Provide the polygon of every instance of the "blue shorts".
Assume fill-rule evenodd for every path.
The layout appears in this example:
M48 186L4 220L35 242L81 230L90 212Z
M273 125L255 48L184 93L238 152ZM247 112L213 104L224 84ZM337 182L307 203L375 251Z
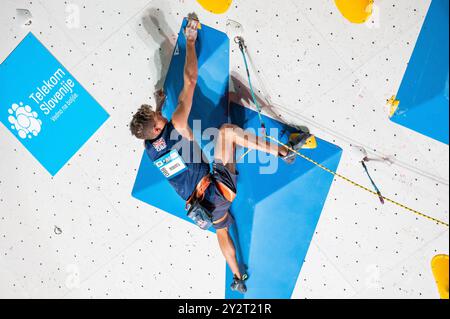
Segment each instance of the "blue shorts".
M229 210L232 203L227 200L216 187L215 183L212 183L208 189L205 194L205 199L209 202L213 217L213 222L222 219L226 214L227 216L224 220L217 224L213 224L214 229L221 229L228 228L234 223L234 219ZM238 174L234 174L226 167L221 163L216 161L213 164L212 176L214 180L216 180L224 184L231 190L236 193L237 191L237 178Z

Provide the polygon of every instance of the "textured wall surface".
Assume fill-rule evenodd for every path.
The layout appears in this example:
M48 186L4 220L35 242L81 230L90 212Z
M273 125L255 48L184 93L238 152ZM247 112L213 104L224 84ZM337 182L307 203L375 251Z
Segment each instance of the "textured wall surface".
M397 92L431 0L379 0L371 19L366 25L354 25L344 19L331 1L301 0L260 1L256 0L234 0L226 14L215 15L205 10L194 0L102 0L44 1L0 0L0 62L4 59L31 30L112 116L55 177L51 177L4 127L0 129L0 297L39 298L224 298L225 264L214 236L130 197L142 152L142 144L130 136L128 124L132 114L141 103L154 103L153 92L166 72L181 19L194 9L205 23L234 36L236 23L228 20L240 22L253 60L255 85L287 123L307 124L316 135L344 148L338 172L366 185L370 185L359 162L363 156L354 146L363 146L371 157L391 160L368 163L372 175L385 195L423 212L448 222L449 190L448 146L394 124L388 120L387 99ZM337 179L332 187L295 290L294 298L439 298L429 263L435 254L448 253L448 229L389 204L382 206L376 198ZM245 76L239 49L232 45L231 61L232 83L237 89ZM33 24L25 26L15 12L18 8L31 10Z

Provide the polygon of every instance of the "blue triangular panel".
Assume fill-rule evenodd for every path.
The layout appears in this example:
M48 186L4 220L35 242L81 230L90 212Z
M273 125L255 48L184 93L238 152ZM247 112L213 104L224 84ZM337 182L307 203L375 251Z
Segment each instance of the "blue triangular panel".
M238 195L232 207L232 212L236 222L233 233L240 261L248 267L248 293L244 296L233 292L227 287L226 298L290 298L294 288L316 226L333 180L334 176L299 157L294 165L288 165L277 159L278 168L274 174L262 175L259 168L268 164L260 164L243 163L239 164ZM313 150L303 150L302 153L333 170L336 170L341 156L342 149L318 138L318 148ZM258 128L259 122L254 111L232 104L230 110L232 121L239 122L243 119L250 119L239 123L246 128ZM293 129L269 118L265 117L266 127L279 129L279 139L285 140ZM227 283L232 282L232 273L227 269Z
M198 58L199 71L198 84L194 95L193 106L189 121L194 130L197 141L201 141L203 146L208 143L210 139L201 139L201 132L210 127L219 127L228 121L227 111L228 105L229 69L229 40L226 34L204 25L199 31L196 47ZM184 203L161 174L153 165L145 153L144 153L132 193L134 197L189 221L184 210ZM186 42L182 31L187 23L184 19L181 28L165 82L164 88L167 98L163 108L163 115L170 119L178 103L178 97L184 84L183 75L186 51ZM194 125L194 120L201 120L201 129Z
M393 121L420 133L447 144L449 143L449 0L433 0L430 7L415 48L396 98L400 101L398 110L392 118Z
M228 121L227 107L228 103L229 73L229 40L226 34L204 25L198 32L198 38L196 42L196 50L198 58L199 73L197 86L195 91L192 110L189 119L191 126L194 130L197 141L201 141L202 145L208 144L209 140L201 138L201 132L210 127L217 128ZM167 96L167 100L163 109L163 114L166 118L170 119L177 106L179 96L184 84L183 75L186 53L186 41L183 32L187 22L185 19L180 30L177 42L165 82L165 91ZM201 120L201 130L194 124L194 120Z

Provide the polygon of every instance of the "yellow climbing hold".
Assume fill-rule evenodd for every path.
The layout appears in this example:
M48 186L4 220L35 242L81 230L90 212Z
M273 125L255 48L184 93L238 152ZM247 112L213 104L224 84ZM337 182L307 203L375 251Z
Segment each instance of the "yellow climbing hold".
M308 138L302 148L305 149L313 149L317 148L317 141L315 137L316 136L312 136Z
M387 103L389 107L389 115L390 119L394 115L398 108L400 101L398 100L396 100L396 96L394 94L388 101Z
M306 140L302 147L302 149L313 149L317 148L317 141L314 135L312 135ZM297 139L300 134L301 133L292 133L290 137L293 139Z
M431 263L433 272L436 282L441 299L449 299L449 255L438 255L433 258Z
M229 8L232 2L232 0L197 0L197 1L204 9L216 14L221 14L226 12Z
M359 23L357 24L365 23L372 14L373 10L373 0L335 0L336 5L339 10L344 17L348 20L353 23Z

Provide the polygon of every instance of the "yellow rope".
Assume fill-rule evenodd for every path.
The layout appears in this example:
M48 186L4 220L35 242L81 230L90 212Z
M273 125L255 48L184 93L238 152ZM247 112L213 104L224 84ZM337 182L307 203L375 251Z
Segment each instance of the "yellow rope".
M344 180L351 184L364 190L378 197L381 197L385 200L417 215L443 225L449 228L449 224L445 222L429 216L422 213L397 202L389 198L382 196L378 193L362 185L355 182L350 179L331 170L317 162L281 142L277 139L264 133L265 137L290 150L299 156L306 160L331 174ZM265 125L262 118L261 112L261 108L255 96L252 85L247 60L245 53L246 46L242 37L236 37L235 42L239 44L239 47L243 57L247 73L250 90L252 95L253 101L257 108L259 117L261 123L261 127L265 130ZM239 161L243 159L250 151L249 149L244 155L242 155Z
M319 163L295 150L289 146L281 142L277 139L269 135L266 135L266 139L267 138L284 147L285 147L299 156L311 163L326 171L331 174L342 179L347 182L368 192L378 197L379 195L378 193L356 182L355 182L348 178L335 172ZM441 224L449 228L449 224L445 222L422 213L418 211L408 207L389 198L382 196L384 200L385 200L408 211L432 221L436 222L437 224Z
M248 154L252 151L252 149L248 149L239 159L238 162L239 162Z

